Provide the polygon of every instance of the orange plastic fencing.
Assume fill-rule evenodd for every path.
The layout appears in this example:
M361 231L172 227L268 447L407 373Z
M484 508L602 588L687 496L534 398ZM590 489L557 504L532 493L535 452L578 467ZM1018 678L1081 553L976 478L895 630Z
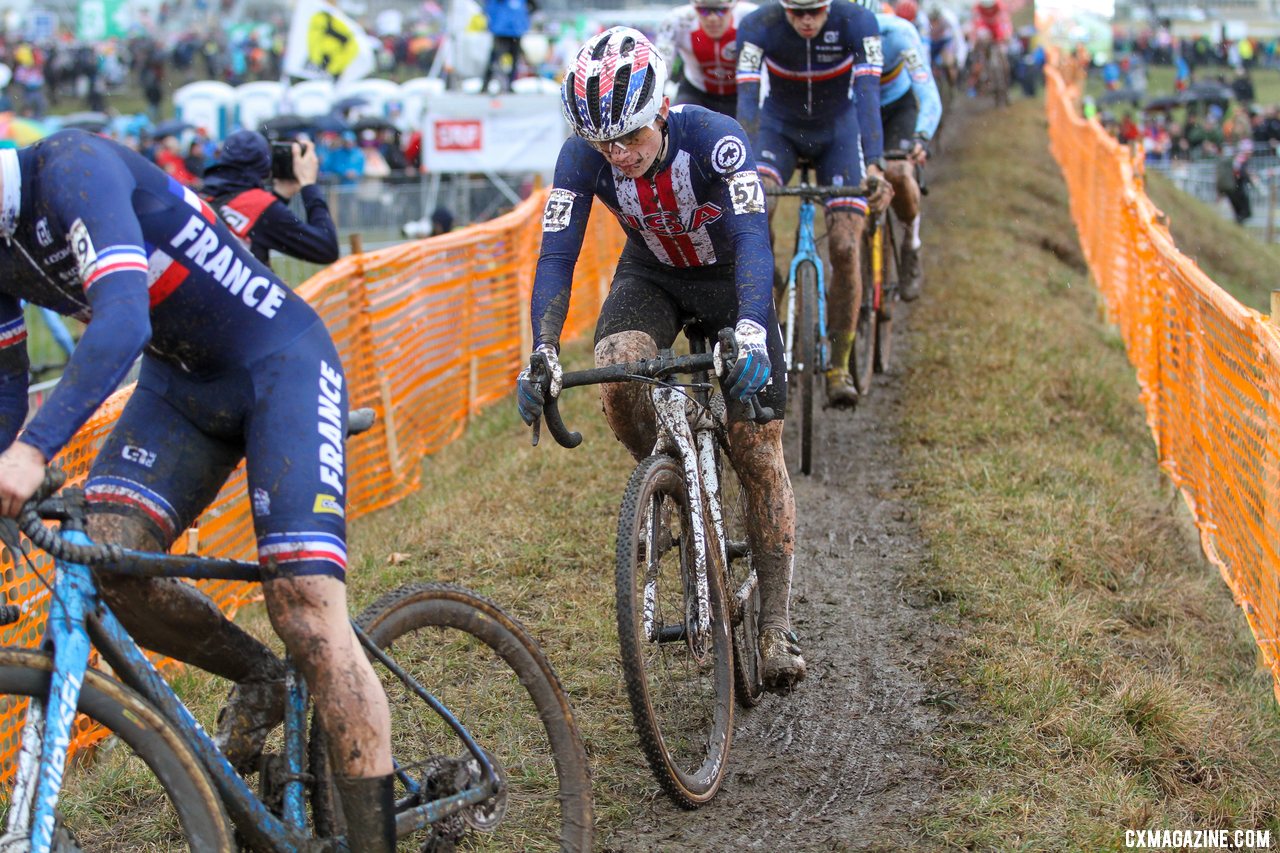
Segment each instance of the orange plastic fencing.
M1046 67L1048 113L1051 147L1069 186L1071 210L1089 266L1102 291L1109 317L1119 327L1137 376L1161 465L1180 490L1195 518L1205 555L1219 569L1251 627L1280 700L1280 511L1280 330L1269 317L1239 304L1176 248L1161 213L1142 191L1141 160L1077 111L1078 90L1066 85L1058 68Z
M374 428L348 442L348 519L389 505L418 489L422 459L459 436L473 415L512 392L515 375L531 347L528 308L546 191L534 194L509 214L453 233L345 258L308 280L298 290L322 315L342 355L352 407L372 406L379 416ZM578 265L565 337L593 328L623 242L622 230L601 205L594 208ZM256 544L241 465L197 524L179 539L175 550L256 560ZM52 562L42 553L33 558L34 571L5 551L0 562L7 601L22 606L22 620L0 631L0 645L36 646L43 632ZM131 392L126 388L111 398L56 459L73 481L82 479ZM20 742L19 720L26 703L0 696L0 777L8 777ZM228 614L257 595L257 585L234 582L200 583ZM104 734L80 717L72 749L89 745Z

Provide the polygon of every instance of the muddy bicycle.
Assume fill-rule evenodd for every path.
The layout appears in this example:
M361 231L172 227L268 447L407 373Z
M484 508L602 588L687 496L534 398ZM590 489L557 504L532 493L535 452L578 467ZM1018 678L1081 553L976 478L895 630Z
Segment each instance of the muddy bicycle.
M728 461L727 406L712 384L715 359L706 336L694 325L684 326L691 354L678 356L664 349L656 358L563 374L563 388L624 381L649 382L659 430L653 454L640 462L629 479L620 509L616 554L616 612L624 678L636 728L647 760L663 789L683 808L696 808L715 798L724 777L732 734L735 701L749 708L760 701L763 691L758 643L759 592L746 533L746 497ZM571 448L581 444L581 435L566 428L550 390L550 375L544 356L534 355L530 375L544 387L544 420L559 444ZM727 374L736 353L732 328L718 334ZM774 413L752 397L745 401L756 423L772 421ZM671 379L682 373L691 377L686 385Z
M800 471L807 475L812 471L814 416L814 400L830 363L830 343L827 327L827 296L825 266L817 247L815 232L815 209L818 201L874 193L878 179L870 177L858 188L843 186L818 186L811 184L811 164L801 162L798 186L765 188L766 195L773 197L798 197L801 201L798 214L795 247L785 287L785 307L782 313L784 355L788 374L788 386L794 402L788 406L797 439Z
M228 851L240 846L266 851L336 851L349 849L342 804L329 771L325 740L314 717L308 722L307 686L290 666L283 737L261 760L256 791L233 768L195 717L128 634L99 594L93 571L139 576L252 581L261 577L257 563L143 552L92 543L84 533L87 506L83 492L49 478L39 496L25 506L18 523L29 541L56 559L52 582L32 566L33 578L49 587L49 613L40 649L0 648L0 710L21 719L21 742L0 840L0 850L69 851L120 845L101 836L110 820L95 807L96 786L121 775L143 793L149 844L163 850ZM419 583L387 593L352 622L357 636L373 663L391 704L398 837L428 850L451 850L465 839L469 849L586 851L592 847L592 805L587 759L566 694L535 640L496 604L457 586ZM91 722L106 728L110 747L68 764L69 741ZM3 536L16 561L25 546L7 526ZM4 605L0 620L9 624L21 616L18 606ZM111 674L89 666L91 642ZM539 721L539 735L519 728L525 719Z

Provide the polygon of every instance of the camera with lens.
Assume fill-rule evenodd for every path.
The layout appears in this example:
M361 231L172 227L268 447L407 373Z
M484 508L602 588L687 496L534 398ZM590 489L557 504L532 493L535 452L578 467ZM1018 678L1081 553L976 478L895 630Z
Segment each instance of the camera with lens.
M289 141L276 141L271 144L271 175L272 179L295 180L293 142ZM309 143L300 142L300 154L305 154Z

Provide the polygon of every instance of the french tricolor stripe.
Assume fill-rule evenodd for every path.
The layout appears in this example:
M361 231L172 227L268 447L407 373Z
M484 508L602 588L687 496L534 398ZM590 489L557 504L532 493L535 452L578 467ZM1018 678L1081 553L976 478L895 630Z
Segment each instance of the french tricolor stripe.
M191 207L202 215L208 221L213 222L217 220L217 215L196 193L173 178L168 177L168 188L171 193L181 198Z
M784 183L781 173L770 164L762 163L757 163L757 171L763 176L769 177L775 181L780 185Z
M844 61L827 69L817 69L810 71L802 71L785 68L768 59L765 60L771 76L776 76L782 79L815 82L819 82L836 78L849 71L853 66L853 57L847 57ZM880 66L858 66L862 68L873 68L878 75Z
M138 246L110 246L99 252L93 265L86 275L83 285L86 290L103 278L114 273L128 271L140 272L145 275L148 273L148 262L145 254Z
M328 562L344 572L346 567L346 548L343 539L335 535L313 531L269 534L259 539L258 547L260 564L266 565L272 562L279 566L291 563L318 562Z
M762 75L759 73L750 73L738 72L736 76L736 80L738 84L753 83L759 83L762 79Z
M854 68L854 76L857 77L869 76L880 77L882 72L881 66L877 65L859 65Z
M23 343L27 337L24 318L20 316L12 320L0 325L0 349Z
M857 197L855 198L839 198L831 199L826 202L826 208L833 210L851 210L865 216L868 212L868 202L863 198Z
M149 275L148 282L150 307L154 308L166 299L189 275L189 270L159 249L152 252L149 261Z
M131 507L140 510L161 528L167 535L174 535L177 531L177 518L176 511L162 496L139 483L126 478L103 476L93 478L86 484L85 493L86 497L90 502L107 503Z

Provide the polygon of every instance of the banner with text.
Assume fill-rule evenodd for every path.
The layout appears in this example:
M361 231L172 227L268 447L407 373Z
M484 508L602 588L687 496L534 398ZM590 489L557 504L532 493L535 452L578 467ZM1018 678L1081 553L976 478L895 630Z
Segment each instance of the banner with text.
M569 132L563 118L558 95L521 94L495 97L449 93L427 98L423 121L423 164L429 171L442 173L537 172L549 175L553 170L560 149Z

